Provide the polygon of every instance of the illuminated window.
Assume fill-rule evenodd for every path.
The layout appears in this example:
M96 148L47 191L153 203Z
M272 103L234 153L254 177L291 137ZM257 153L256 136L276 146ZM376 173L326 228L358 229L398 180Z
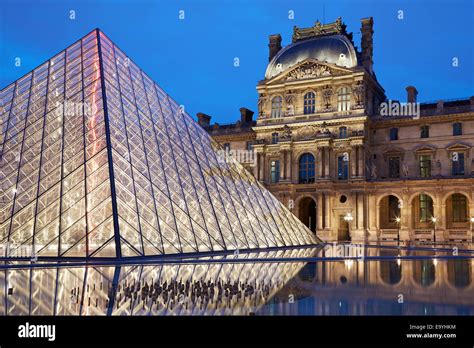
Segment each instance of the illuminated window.
M452 222L465 222L468 220L467 215L467 202L466 198L463 194L459 194L458 193L451 195L452 213Z
M271 108L271 117L274 118L278 118L282 116L282 97L278 96L277 96L272 99Z
M420 155L419 159L420 177L424 178L428 178L431 177L431 156L429 155Z
M270 182L273 183L277 183L279 180L280 175L280 171L279 160L273 160L271 161L270 162Z
M338 93L338 111L346 111L350 110L350 92L348 88L346 87L344 87L340 89Z
M429 196L425 194L420 194L419 199L419 214L420 222L430 222L433 215L433 202L430 196Z

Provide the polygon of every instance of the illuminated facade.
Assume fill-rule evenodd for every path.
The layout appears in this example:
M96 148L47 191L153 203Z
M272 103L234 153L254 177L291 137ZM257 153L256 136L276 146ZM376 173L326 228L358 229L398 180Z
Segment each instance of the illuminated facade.
M324 24L317 22L310 28L294 28L291 44L283 48L281 35L271 35L269 41L269 62L263 80L258 82L258 115L251 132L246 131L246 139L254 139L252 146L256 153L252 174L324 241L349 240L355 241L402 240L471 241L474 216L474 97L448 101L417 103L417 89L412 86L407 87L407 103L388 99L373 70L373 18L361 19L361 48L355 46L352 37L339 17L334 23ZM242 147L240 121L234 125L213 125L207 120L206 130L221 144L227 143L230 149ZM402 106L415 108L408 114L401 114ZM386 113L387 103L392 108Z
M0 136L1 172L0 213L0 243L5 246L1 256L9 257L24 256L24 250L39 257L124 257L239 250L318 243L314 235L251 175L240 164L219 154L219 146L174 101L99 30L95 30L71 46L1 91Z

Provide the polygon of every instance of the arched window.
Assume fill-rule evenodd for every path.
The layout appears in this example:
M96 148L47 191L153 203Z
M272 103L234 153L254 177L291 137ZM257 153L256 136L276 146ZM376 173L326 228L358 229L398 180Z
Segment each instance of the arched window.
M304 114L314 114L315 112L316 97L314 92L309 92L304 95Z
M420 222L424 222L425 223L430 221L433 216L434 209L433 208L433 202L431 197L425 194L420 194L419 197L419 218Z
M462 194L456 193L451 196L451 197L452 222L465 222L468 220L467 207L467 202L466 198L467 197Z
M344 87L340 89L338 93L338 111L346 111L350 110L350 92L348 88L346 87Z
M277 96L272 99L271 108L271 117L274 118L278 118L282 116L282 98L281 96Z
M306 153L301 156L299 163L299 183L314 183L315 179L315 160L313 155L309 153Z

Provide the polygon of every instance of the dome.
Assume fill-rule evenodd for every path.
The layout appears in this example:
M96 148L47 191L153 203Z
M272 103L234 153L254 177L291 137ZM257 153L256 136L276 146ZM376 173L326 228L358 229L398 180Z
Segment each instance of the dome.
M313 59L337 65L343 67L351 68L358 65L356 52L352 43L345 35L332 35L330 36L316 37L316 38L298 41L280 50L277 54L271 61L268 66L265 75L265 79L269 79L307 59Z

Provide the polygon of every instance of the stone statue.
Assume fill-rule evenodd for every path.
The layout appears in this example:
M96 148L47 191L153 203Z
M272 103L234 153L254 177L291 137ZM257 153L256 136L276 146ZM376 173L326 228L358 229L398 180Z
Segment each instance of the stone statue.
M404 177L407 178L409 173L408 163L407 165L406 161L403 161L402 164L402 172Z
M258 100L258 112L259 118L265 118L264 110L265 108L266 99L267 99L265 95L264 94L260 94Z
M353 88L353 95L356 103L355 104L355 108L362 108L364 105L365 91L365 87L362 81L358 81L356 85Z
M372 162L371 167L371 178L376 179L377 177L377 168L375 162Z
M294 114L294 106L292 104L288 104L290 105L287 105L287 116L293 116Z
M442 165L439 159L438 159L435 164L436 168L436 174L437 176L441 176L442 166Z
M326 86L322 93L324 109L323 111L331 111L332 109L332 103L331 101L333 92L331 88L328 86Z
M326 135L330 135L331 133L331 131L327 127L327 123L325 122L324 121L321 125L321 133Z

